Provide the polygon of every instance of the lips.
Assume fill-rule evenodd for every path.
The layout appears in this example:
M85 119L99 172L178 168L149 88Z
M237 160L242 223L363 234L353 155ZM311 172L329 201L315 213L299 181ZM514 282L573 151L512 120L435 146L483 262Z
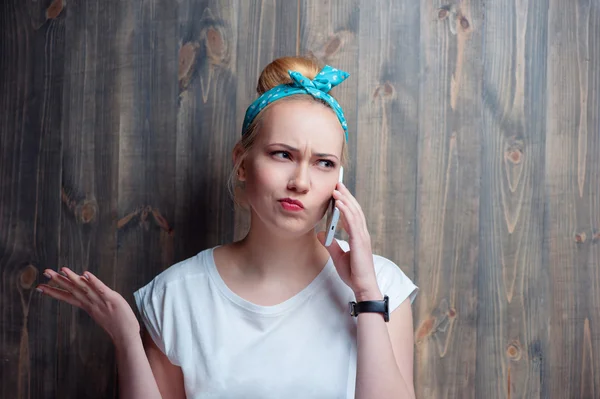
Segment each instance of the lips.
M298 207L303 208L305 208L304 207L301 201L289 198L283 198L285 199L280 199L279 202L283 202L298 206Z

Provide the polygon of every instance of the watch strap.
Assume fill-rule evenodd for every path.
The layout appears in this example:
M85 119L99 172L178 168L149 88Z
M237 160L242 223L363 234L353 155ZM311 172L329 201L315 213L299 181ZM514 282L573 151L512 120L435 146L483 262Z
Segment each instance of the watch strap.
M358 302L353 301L349 303L350 307L350 314L356 318L360 313L380 313L383 315L385 322L389 322L389 298L386 294L383 300L364 301Z

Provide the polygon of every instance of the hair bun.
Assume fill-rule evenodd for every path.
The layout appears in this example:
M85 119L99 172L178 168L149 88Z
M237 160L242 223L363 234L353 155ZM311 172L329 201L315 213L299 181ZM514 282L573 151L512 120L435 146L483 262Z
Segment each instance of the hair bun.
M292 82L288 72L289 70L296 71L300 73L311 80L315 78L321 69L320 65L313 58L298 56L293 56L289 57L282 57L274 60L263 69L259 78L257 86L257 92L260 95L277 86L283 84L287 84Z

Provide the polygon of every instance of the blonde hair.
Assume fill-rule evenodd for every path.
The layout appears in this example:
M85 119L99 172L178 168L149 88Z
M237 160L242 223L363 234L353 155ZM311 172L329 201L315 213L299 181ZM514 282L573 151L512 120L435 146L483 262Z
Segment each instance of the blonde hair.
M315 78L322 68L317 61L312 58L300 56L291 56L276 59L266 66L261 73L256 89L259 96L279 85L292 83L288 70L296 71L300 73L311 80ZM286 97L273 102L260 111L236 144L233 150L241 149L241 153L234 165L230 175L228 184L230 193L236 204L243 206L239 197L240 192L236 188L241 188L237 179L238 170L252 148L260 131L258 128L266 112L274 103L278 102L295 100L314 101L330 107L325 101L313 98L312 96L299 94ZM344 139L342 151L341 164L346 170L349 162L349 156L346 142ZM330 90L329 95L334 96Z

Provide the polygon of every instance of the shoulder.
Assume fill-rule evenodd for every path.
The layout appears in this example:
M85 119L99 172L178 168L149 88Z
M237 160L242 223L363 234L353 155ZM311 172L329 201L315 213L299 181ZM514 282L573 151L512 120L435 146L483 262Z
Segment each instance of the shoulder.
M384 295L388 295L390 300L390 310L397 308L402 302L408 298L412 304L418 294L418 288L396 263L386 257L374 254L373 260L377 281L380 289ZM345 251L349 251L349 243L343 240L338 240L340 247Z
M202 278L207 274L209 261L212 257L213 247L202 251L194 256L174 264L157 275L146 285L138 290L134 295L151 294L155 295L162 293L169 288L175 288L196 278Z

